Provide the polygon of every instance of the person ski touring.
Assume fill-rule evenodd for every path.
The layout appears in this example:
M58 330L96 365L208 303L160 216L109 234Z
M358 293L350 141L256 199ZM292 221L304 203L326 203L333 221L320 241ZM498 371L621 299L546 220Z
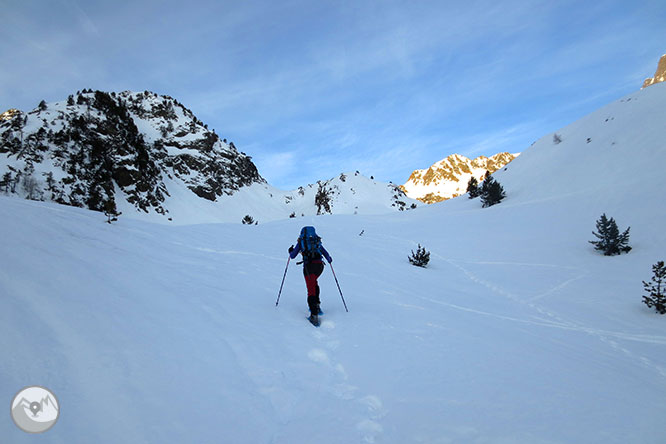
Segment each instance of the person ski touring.
M304 226L301 231L295 246L290 246L288 250L291 259L294 259L300 252L303 259L303 272L307 289L307 301L310 312L309 320L314 326L319 326L320 302L320 290L317 280L324 270L324 264L321 257L324 256L330 265L332 258L321 243L321 238L317 235L314 227L310 226Z

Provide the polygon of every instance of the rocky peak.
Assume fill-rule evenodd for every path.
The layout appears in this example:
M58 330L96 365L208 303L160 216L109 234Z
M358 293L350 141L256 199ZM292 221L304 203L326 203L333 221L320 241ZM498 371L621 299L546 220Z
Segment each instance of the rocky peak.
M22 113L21 112L21 111L12 108L0 114L0 121L5 121L13 119Z
M168 209L164 199L170 195L170 187L182 185L198 196L211 201L234 192L245 185L265 182L248 156L237 151L233 143L221 139L177 100L150 92L133 92L109 93L100 91L84 90L72 95L65 101L48 104L42 101L37 108L27 113L11 110L3 113L0 122L0 165L5 165L4 171L0 170L0 192L20 194L32 199L45 200L97 210L115 211L117 202L124 200L141 211L167 215Z
M401 188L410 198L417 199L427 203L433 203L449 199L465 193L469 178L474 177L481 182L487 170L492 173L503 167L519 155L503 152L490 157L480 156L472 160L459 154L453 154L425 169L413 171L408 180Z
M662 82L666 81L666 53L660 59L654 77L648 78L644 81L642 88L645 88L653 84Z

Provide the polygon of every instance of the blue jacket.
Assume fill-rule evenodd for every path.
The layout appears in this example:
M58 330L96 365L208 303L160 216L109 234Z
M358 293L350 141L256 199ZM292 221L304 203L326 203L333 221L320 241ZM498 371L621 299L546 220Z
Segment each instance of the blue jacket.
M297 242L295 248L291 251L290 256L291 259L294 259L301 250L301 247L300 242ZM322 244L321 249L321 251L329 263L333 262L331 257L327 251Z

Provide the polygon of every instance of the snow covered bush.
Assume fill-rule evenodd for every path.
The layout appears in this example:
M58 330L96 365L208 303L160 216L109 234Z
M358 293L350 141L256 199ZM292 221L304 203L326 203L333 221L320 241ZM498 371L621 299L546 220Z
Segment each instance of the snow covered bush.
M650 308L654 307L657 313L666 314L666 296L665 292L666 280L666 267L664 261L660 261L652 266L653 274L650 282L642 281L645 291L649 294L643 296L643 302Z
M430 253L425 248L418 244L416 254L412 249L411 254L408 258L409 262L414 265L425 268L429 261Z
M604 213L596 223L597 232L592 233L599 239L598 241L588 241L595 246L595 250L602 251L606 256L617 255L621 254L623 252L628 252L632 249L628 245L630 226L620 235L618 227L612 216L609 220Z
M26 194L26 198L30 200L41 200L41 190L40 185L37 179L31 174L24 176L22 185L24 190Z
M242 223L245 224L251 225L255 223L255 220L248 214L249 215L245 215L242 220Z

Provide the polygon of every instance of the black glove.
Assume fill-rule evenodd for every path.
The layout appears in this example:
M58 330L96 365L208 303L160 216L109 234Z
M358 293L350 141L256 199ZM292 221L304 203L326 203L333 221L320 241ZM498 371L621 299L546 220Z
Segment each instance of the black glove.
M293 245L289 247L288 251L291 255L291 253L294 249L294 246Z

